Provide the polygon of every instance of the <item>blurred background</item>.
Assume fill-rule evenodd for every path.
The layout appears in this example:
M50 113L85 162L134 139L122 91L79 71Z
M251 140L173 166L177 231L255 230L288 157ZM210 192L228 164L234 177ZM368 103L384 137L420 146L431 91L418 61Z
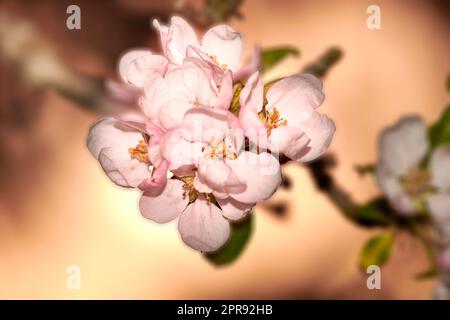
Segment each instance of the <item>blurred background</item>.
M243 255L232 265L217 268L183 244L178 235L176 224L158 225L140 216L137 205L139 192L121 189L111 183L85 146L88 128L97 119L116 108L121 108L120 103L104 102L103 79L117 79L116 65L120 55L131 48L142 47L159 48L156 33L150 26L151 18L158 17L164 20L176 13L191 17L201 30L206 24L194 11L203 5L201 1L49 1L0 0L0 298L41 298L176 299L219 298L232 299L255 298L290 299L429 299L434 284L434 280L418 281L413 276L427 267L426 257L419 243L403 234L394 247L393 257L382 269L382 290L367 290L366 275L358 269L358 256L361 245L377 230L361 229L350 222L316 189L307 171L301 166L288 164L283 171L292 180L292 188L279 190L268 202L256 207L253 237ZM354 165L374 162L376 158L376 143L379 130L406 114L419 113L428 123L435 120L449 99L444 84L450 68L450 17L448 1L341 1L245 0L239 9L242 18L232 17L228 22L244 35L248 56L255 41L263 47L288 44L299 48L302 56L285 61L267 76L274 77L293 73L317 58L330 46L339 46L345 54L324 79L325 102L322 110L336 120L337 132L330 149L339 161L333 176L359 201L363 202L379 192L371 176L361 177L354 171ZM381 30L368 30L366 9L372 3L381 7ZM76 3L81 9L81 30L68 30L66 7ZM68 265L79 265L81 272L81 290L68 290L66 286ZM282 202L287 209L281 214L269 208ZM95 92L86 98L84 92Z

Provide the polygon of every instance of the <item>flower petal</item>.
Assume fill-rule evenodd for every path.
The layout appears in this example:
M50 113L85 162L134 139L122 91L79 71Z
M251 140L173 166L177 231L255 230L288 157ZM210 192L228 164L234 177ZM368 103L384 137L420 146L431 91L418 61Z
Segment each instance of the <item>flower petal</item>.
M412 200L403 190L399 182L398 177L393 174L387 168L380 164L376 169L375 174L376 178L380 187L386 195L392 208L402 215L407 217L416 214L416 209Z
M427 197L427 204L434 221L435 221L437 225L446 226L450 226L450 194L434 194Z
M183 19L179 17L172 17L170 26L169 27L166 40L166 55L170 62L181 65L186 55L186 49L190 46L199 47L199 43L195 32L189 24Z
M100 153L98 159L103 169L109 178L118 185L124 187L136 187L150 176L149 165L145 163L141 162L136 159L132 159L128 151L128 147L116 146L112 147L103 148Z
M216 251L226 243L230 235L230 223L223 217L222 212L219 208L202 197L199 197L195 202L189 205L181 215L179 220L178 227L182 240L189 246L194 249L204 252L212 252Z
M151 51L144 49L139 49L137 50L132 50L127 52L123 55L121 57L119 61L118 69L120 77L124 82L128 83L128 71L130 66L133 61L141 57L152 55Z
M216 199L220 206L222 210L222 214L227 218L231 220L236 221L242 219L250 213L255 204L250 204L242 203L230 197L224 199L216 198Z
M243 43L240 33L236 31L228 25L218 25L208 30L205 34L202 41L201 49L210 55L215 57L217 61L220 65L226 65L226 68L235 71L239 66L241 59Z
M154 221L158 223L166 223L176 218L180 214L181 214L188 204L189 200L188 197L183 196L184 191L183 187L184 183L182 181L174 179L170 179L163 190L159 195L153 195L152 193L144 192L139 202L139 207L142 215L146 218Z
M165 187L167 183L168 168L170 164L167 160L163 160L158 166L154 167L151 177L147 178L138 185L139 188L144 191L155 195L161 193Z
M231 197L240 202L251 204L269 198L274 193L281 182L281 174L279 161L272 155L264 152L264 153L257 154L245 151L240 154L236 160L228 160L227 162L239 178L241 180L245 181L246 187L243 192L230 193Z
M320 80L314 76L309 74L301 74L287 77L278 81L269 88L267 95L267 101L266 110L269 111L275 108L279 111L282 118L287 119L287 125L299 127L310 118L315 108L321 105L324 99L324 95L322 91L322 84Z
M126 80L137 87L142 88L146 82L148 78L152 76L153 72L163 76L166 72L168 63L167 59L159 55L150 54L139 57L131 62L126 73Z
M269 138L270 140L270 150L275 153L282 153L287 157L293 160L300 161L307 156L306 154L311 148L310 138L301 130L297 128L288 126L281 126L283 127L276 128L272 130Z
M432 184L436 187L442 192L450 192L450 147L438 147L433 153L431 159L431 164Z
M404 117L394 125L385 129L381 134L379 142L379 162L383 164L386 168L396 175L399 176L406 174L410 168L419 164L428 151L428 141L426 132L426 128L422 120L418 117Z
M260 69L261 61L261 49L259 45L255 45L253 49L252 55L249 63L246 64L237 70L234 74L234 80L241 80L249 77Z
M228 110L230 107L231 100L233 96L233 81L232 74L229 70L223 79L217 99L216 104L215 102L214 108L216 108Z
M123 122L117 120L109 116L108 118L104 118L95 123L89 130L87 141L87 147L93 156L98 159L100 153L103 148L106 148L120 146L128 148L136 146L143 137L141 133L135 129L127 125ZM127 150L128 158L129 154Z
M263 106L263 84L262 80L259 76L259 72L256 72L249 78L245 86L242 90L240 94L240 101L241 109L249 109L254 112L257 113L261 111Z
M306 135L309 140L306 149L303 153L296 153L291 159L302 162L308 162L313 160L317 158L323 154L328 148L331 143L333 137L336 129L334 122L330 118L323 114L317 112L313 112L310 118L302 124L300 128Z
M228 164L221 160L205 159L199 163L198 168L198 175L201 180L205 184L214 191L223 192L242 190L245 188L245 183L236 174Z

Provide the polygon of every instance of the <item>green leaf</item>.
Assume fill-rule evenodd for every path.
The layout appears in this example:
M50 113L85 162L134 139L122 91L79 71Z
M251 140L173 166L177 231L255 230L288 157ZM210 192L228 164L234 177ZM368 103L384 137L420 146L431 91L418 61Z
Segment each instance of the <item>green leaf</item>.
M440 118L435 124L430 127L429 132L429 138L432 149L442 145L450 146L450 105L448 105L442 114Z
M446 86L447 89L450 93L450 73L447 77Z
M290 56L299 56L300 52L296 48L287 46L285 47L275 47L271 48L263 49L261 53L261 72L266 72L272 68L286 58Z
M227 244L216 252L215 253L205 254L205 257L212 263L218 265L222 265L229 264L236 260L240 255L243 251L247 244L250 238L252 230L252 226L253 214L250 213L247 218L231 225L231 235L229 240Z
M415 278L420 281L423 280L427 280L431 278L436 277L439 273L438 269L435 267L431 267L431 268L425 271L416 274Z
M361 269L365 271L369 265L374 265L381 266L388 260L391 254L391 251L394 238L392 231L388 231L388 232L381 234L375 236L369 239L363 247L360 254L360 265Z
M337 47L333 47L328 49L316 60L306 66L303 70L304 73L310 73L319 77L324 77L331 68L334 65L342 58L343 54L342 50Z
M355 213L355 218L358 223L362 225L369 226L385 226L389 224L389 218L388 214L389 210L389 206L385 198L381 197L373 200L358 208Z

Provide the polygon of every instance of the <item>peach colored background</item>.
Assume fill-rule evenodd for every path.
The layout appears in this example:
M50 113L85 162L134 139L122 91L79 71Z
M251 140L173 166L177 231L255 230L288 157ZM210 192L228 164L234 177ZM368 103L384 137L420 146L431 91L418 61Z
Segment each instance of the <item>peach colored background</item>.
M256 209L256 228L247 250L234 265L216 269L180 241L175 223L162 226L141 218L137 208L138 193L121 189L111 184L85 147L86 130L100 116L86 111L48 90L36 105L40 110L28 145L37 149L16 166L2 185L0 203L0 298L134 298L138 299L171 298L300 298L315 299L340 298L397 299L412 298L425 299L430 297L433 281L416 282L413 275L427 267L425 256L417 242L402 234L396 243L393 258L382 270L382 290L367 290L364 277L357 268L358 249L375 230L361 229L346 221L327 199L316 191L306 171L301 166L289 165L284 169L295 181L293 190L278 192L271 201L286 200L289 204L289 213L285 218L276 217L261 208ZM419 113L429 122L436 118L449 99L443 83L450 69L450 30L447 19L438 5L427 1L272 1L246 0L242 9L246 19L230 23L244 34L247 44L257 41L264 45L293 44L302 50L300 59L290 59L274 70L270 76L284 75L298 69L315 58L331 45L339 45L346 52L343 59L327 76L324 83L326 101L322 110L336 120L337 133L331 147L340 161L334 175L361 202L378 193L371 177L359 178L352 165L373 162L375 158L377 132L406 113ZM375 2L381 6L382 30L372 32L366 28L366 6ZM66 290L66 267L72 263L81 267L81 291ZM106 64L101 60L89 60L90 54L95 55L95 50L87 48L82 59L74 63L78 66L102 71ZM69 46L77 47L69 31L64 32ZM65 10L60 13L65 20Z

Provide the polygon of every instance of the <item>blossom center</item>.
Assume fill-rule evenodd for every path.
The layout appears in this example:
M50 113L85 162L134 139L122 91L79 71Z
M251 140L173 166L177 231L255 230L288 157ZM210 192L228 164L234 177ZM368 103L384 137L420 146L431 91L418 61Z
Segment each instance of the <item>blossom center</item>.
M128 151L131 157L131 159L136 159L141 162L149 162L148 153L148 146L146 142L142 139L140 139L135 147L129 147Z
M407 173L407 174L400 178L400 182L403 188L408 195L415 199L421 198L425 194L430 190L430 174L427 169L423 169L416 167L412 167Z
M228 69L228 65L226 64L221 64L218 60L216 55L210 55L211 60L215 63L217 63L215 64L221 68L221 69L226 70Z
M233 145L231 138L225 137L218 141L214 140L207 144L202 148L203 154L205 157L216 160L222 160L227 159L234 160L237 158L237 154Z
M267 133L267 136L270 136L272 130L287 125L287 119L282 118L278 110L274 107L269 111L265 113L264 122Z
M183 198L184 200L187 196L188 198L190 203L195 202L195 201L198 197L198 192L194 187L194 182L193 184L194 178L193 176L187 176L180 179L184 182L183 189Z

